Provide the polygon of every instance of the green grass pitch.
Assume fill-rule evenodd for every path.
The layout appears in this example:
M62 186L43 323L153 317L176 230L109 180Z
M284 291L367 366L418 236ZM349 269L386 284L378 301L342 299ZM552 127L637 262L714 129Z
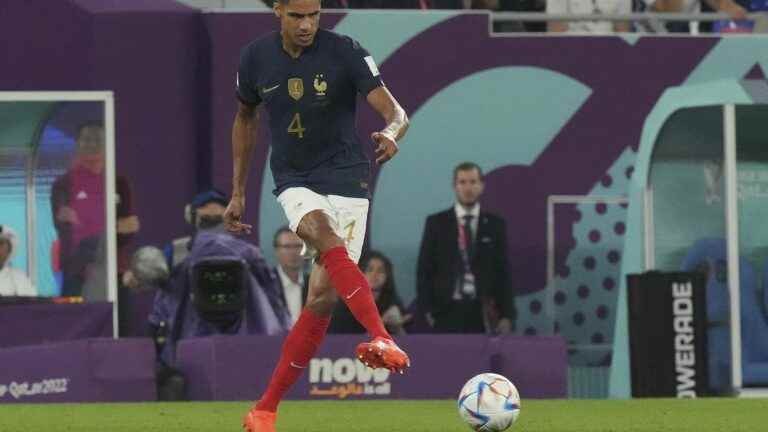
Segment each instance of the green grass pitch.
M709 399L689 400L648 400L608 401L565 400L561 401L523 401L521 416L510 432L618 432L623 431L646 432L751 432L768 431L768 400ZM86 404L24 405L0 405L0 432L116 432L125 431L148 432L235 432L240 430L240 418L250 404L246 403L211 403ZM459 419L454 401L338 401L292 402L282 403L277 428L278 432L341 432L348 431L375 432L470 431Z

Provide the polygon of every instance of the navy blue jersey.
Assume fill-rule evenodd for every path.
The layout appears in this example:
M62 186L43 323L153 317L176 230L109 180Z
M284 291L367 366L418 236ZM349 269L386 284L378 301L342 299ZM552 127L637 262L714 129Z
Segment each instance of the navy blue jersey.
M351 38L322 29L317 32L313 45L304 49L300 56L294 59L283 48L280 32L273 32L249 44L242 50L237 82L237 95L243 103L250 105L264 104L268 114L272 140L271 166L276 187L275 195L290 187L306 187L320 194L354 197L368 197L370 163L356 134L356 115L357 93L367 97L369 92L383 84L376 65L369 53Z

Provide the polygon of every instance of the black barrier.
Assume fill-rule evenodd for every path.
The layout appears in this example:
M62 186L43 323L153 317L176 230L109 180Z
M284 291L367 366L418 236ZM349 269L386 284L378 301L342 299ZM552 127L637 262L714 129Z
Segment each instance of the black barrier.
M627 275L628 291L632 397L666 397L693 398L708 394L707 324L706 311L706 277L700 273L676 273L646 272L648 273Z

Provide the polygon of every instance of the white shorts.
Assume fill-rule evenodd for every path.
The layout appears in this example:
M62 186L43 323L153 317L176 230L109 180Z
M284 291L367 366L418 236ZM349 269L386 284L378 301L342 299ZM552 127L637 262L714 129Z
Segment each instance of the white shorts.
M289 226L292 231L296 232L298 226L304 216L312 211L320 210L328 216L331 227L338 236L344 240L350 258L357 264L360 258L365 237L368 212L369 208L369 200L364 198L353 198L334 195L321 195L303 187L295 187L284 190L276 199L282 207L289 222ZM312 258L317 257L317 251L305 244L302 253L305 257Z

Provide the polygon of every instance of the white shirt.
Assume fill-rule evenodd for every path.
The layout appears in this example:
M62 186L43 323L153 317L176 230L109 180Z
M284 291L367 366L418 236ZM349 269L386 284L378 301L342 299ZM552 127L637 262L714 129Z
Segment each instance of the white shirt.
M468 210L458 203L454 204L454 210L458 221L459 227L462 227L464 223L464 216L468 215L472 216L470 224L472 232L472 238L476 240L477 234L478 226L480 210L480 204L476 203L473 207Z
M299 278L298 283L293 282L289 276L285 273L279 264L276 268L281 281L286 302L291 319L291 327L297 321L301 312L303 306L302 301L302 294L304 278L303 273L299 272Z
M601 14L627 14L631 12L632 4L631 0L546 0L546 12L550 14L567 14L578 15ZM608 21L575 21L567 22L569 32L593 33L612 33L614 28L612 22Z
M37 291L25 273L19 269L13 268L6 265L0 271L0 296L36 296L38 295Z

